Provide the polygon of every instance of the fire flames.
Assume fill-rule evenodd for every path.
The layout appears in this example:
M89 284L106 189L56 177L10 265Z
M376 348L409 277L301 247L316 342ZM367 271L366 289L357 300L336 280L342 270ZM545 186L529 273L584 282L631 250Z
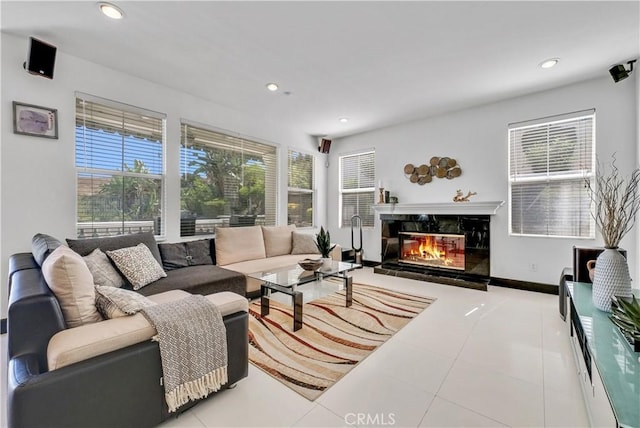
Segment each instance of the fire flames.
M413 243L414 244L403 253L403 259L423 260L432 261L436 260L446 266L450 266L454 261L448 258L445 250L439 248L434 237L425 237L418 240L419 244Z

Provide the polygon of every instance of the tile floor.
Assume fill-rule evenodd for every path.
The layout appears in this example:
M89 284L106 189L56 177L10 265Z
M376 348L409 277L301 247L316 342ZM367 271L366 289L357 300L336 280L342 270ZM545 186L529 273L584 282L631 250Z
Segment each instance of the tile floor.
M370 268L354 271L354 280L407 292L434 297L438 300L315 401L310 402L250 364L248 377L239 382L235 389L223 391L199 404L179 417L166 422L160 427L350 427L354 426L419 427L583 427L589 424L582 399L568 337L568 326L559 318L557 296L495 287L485 292L374 274ZM2 396L5 396L6 363L4 363ZM3 358L6 353L6 334L1 339Z

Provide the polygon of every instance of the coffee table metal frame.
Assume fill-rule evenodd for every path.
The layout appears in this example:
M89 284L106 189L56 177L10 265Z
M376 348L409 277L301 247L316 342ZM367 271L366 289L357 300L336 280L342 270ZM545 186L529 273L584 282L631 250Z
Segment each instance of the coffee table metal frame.
M269 316L270 308L269 303L272 290L291 296L293 309L293 332L302 328L303 309L303 292L296 289L300 285L316 281L320 281L324 278L331 277L338 277L342 278L345 291L345 307L350 307L352 304L352 278L347 273L362 266L358 264L333 261L330 267L323 267L297 279L293 276L304 272L298 265L294 265L281 268L266 272L258 272L249 274L250 277L261 280L261 317Z

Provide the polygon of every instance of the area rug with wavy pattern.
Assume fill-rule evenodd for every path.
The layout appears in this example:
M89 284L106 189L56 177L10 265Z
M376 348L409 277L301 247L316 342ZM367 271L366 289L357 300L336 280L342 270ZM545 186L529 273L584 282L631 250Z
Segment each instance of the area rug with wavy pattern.
M271 299L269 316L260 317L260 303L259 299L249 305L249 358L251 363L283 383L309 400L314 400L437 299L409 294L353 282L353 305L345 308L345 291L341 290L303 305L303 328L295 332L292 331L292 307Z

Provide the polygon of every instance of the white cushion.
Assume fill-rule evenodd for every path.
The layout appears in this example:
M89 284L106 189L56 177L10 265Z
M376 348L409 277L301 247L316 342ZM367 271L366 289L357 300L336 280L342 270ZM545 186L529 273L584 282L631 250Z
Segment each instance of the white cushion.
M117 267L132 285L135 291L163 277L167 276L162 267L154 257L149 249L143 242L138 245L111 251L107 251L107 255L112 259Z
M315 235L307 233L292 231L292 247L291 254L313 254L315 255L320 253L315 243L316 239Z
M50 340L47 351L48 366L50 371L109 352L149 340L156 335L156 331L141 313L134 315L107 320L89 325L63 330L55 334ZM248 311L248 304L247 299L235 293L229 292L219 292L205 297L216 305L223 316L242 311ZM183 298L190 294L182 290L174 290L150 296L148 298L158 304L168 302Z
M68 247L61 245L52 252L44 261L42 267L42 273L47 283L59 302L65 321L69 327L75 327L90 323L94 323L103 319L95 305L95 295L93 277L83 258Z
M287 226L262 226L262 230L265 247L266 257L278 256L279 255L290 254L292 249L292 231L294 231L296 227L295 225L289 225Z
M249 227L223 228L218 228L216 231L215 245L216 249L216 263L221 266L244 261L258 259L262 259L266 257L264 241L261 226L247 226Z

